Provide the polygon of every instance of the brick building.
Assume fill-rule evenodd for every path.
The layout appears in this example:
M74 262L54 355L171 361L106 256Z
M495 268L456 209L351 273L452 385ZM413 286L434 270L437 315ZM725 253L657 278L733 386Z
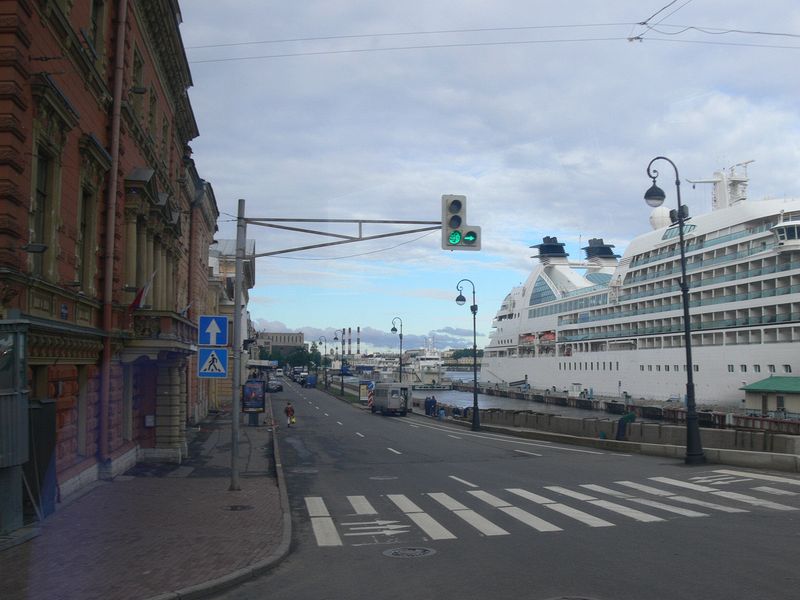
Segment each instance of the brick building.
M0 0L0 330L17 328L23 337L27 380L0 391L0 480L21 486L22 474L32 493L19 495L41 512L50 512L57 500L93 480L117 474L143 458L181 459L186 450L185 423L203 415L208 405L208 385L195 382L193 366L198 314L205 314L209 300L208 251L219 217L213 190L196 172L188 143L199 134L186 90L193 84L179 31L180 13L177 0ZM15 491L0 499L0 532L17 527ZM20 446L17 452L3 452L3 444Z

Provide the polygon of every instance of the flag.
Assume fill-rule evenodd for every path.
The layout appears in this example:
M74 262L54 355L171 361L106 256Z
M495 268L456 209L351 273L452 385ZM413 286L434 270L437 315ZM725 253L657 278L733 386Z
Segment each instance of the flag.
M146 284L141 288L137 292L132 303L130 305L128 311L132 312L143 306L147 296L152 286L156 271L154 271Z

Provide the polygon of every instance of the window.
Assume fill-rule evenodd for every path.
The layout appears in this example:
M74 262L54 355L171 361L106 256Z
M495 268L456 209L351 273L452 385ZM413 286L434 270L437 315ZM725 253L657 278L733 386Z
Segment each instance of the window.
M776 403L777 401L776 408L780 411L785 410L785 397L779 394L776 398Z
M665 371L668 372L670 371L670 367L669 365L665 365Z
M761 372L761 368L760 365L753 365L753 370L755 373L759 373Z
M791 373L792 371L791 365L787 364L785 364L784 363L783 368L784 373Z
M92 0L91 5L89 40L94 48L99 53L102 48L103 22L104 16L104 0Z
M728 372L733 373L734 371L734 365L730 364L727 367Z
M656 365L656 371L659 372L661 371L661 365Z
M133 87L138 88L144 88L144 62L138 49L134 49L132 73ZM142 93L133 93L133 109L139 114L141 114L142 106Z
M769 363L768 368L769 373L774 373L776 372L776 368L774 364L770 364Z
M640 365L640 371L644 371L644 367L645 369L644 365Z
M52 212L52 199L51 195L52 185L52 158L40 146L37 151L36 164L36 177L35 196L30 215L30 234L31 242L48 244L48 219ZM33 274L40 276L44 275L43 253L35 253L33 257Z
M693 371L695 372L699 372L699 365L695 364L693 366Z
M740 364L740 371L744 373L745 372L747 372L747 365L742 364L741 366Z
M647 365L648 371L652 371L653 369L652 370L652 365L648 365L648 367Z

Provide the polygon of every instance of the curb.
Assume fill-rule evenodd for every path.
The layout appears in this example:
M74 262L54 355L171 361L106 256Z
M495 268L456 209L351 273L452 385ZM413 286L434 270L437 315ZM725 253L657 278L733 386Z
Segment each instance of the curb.
M268 557L253 564L235 571L223 576L171 592L166 592L149 598L146 600L177 600L202 598L229 588L262 574L277 566L289 553L291 548L292 526L289 502L276 432L275 425L270 427L273 446L274 457L283 521L280 544ZM271 403L269 403L270 421L274 422Z

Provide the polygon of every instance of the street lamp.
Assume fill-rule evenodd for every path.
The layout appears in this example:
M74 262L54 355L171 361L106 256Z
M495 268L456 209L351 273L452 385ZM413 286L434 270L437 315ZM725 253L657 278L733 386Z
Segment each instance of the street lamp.
M403 323L401 317L396 317L392 319L393 326L391 330L392 333L398 333L398 330L395 325L395 321L399 321L400 325L399 336L400 344L399 367L399 380L402 384L402 358L403 352L402 348L403 340Z
M345 351L345 331L344 327L341 331L342 333L341 343L342 347L341 353L340 372L340 395L344 396L344 388L343 381L344 377ZM337 333L334 337L334 341L339 341L338 334L337 336L339 330L336 330Z
M686 426L687 430L685 464L704 464L706 460L704 455L700 436L698 415L696 411L695 394L693 379L693 365L691 351L691 326L689 312L688 280L686 274L686 263L684 237L684 222L688 214L681 202L680 187L680 179L676 165L668 157L658 156L650 161L647 167L647 176L652 179L652 186L646 191L644 198L649 206L654 207L661 206L666 197L665 192L656 186L656 179L660 173L655 169L650 169L656 160L663 160L671 164L675 172L675 181L678 207L677 212L671 211L670 216L673 223L678 223L680 253L681 277L680 287L682 296L684 331L684 341L686 356L687 382L686 387L686 401L687 411Z
M477 367L476 321L476 317L478 309L475 297L475 287L473 282L468 279L463 279L458 282L457 287L459 294L455 301L460 306L464 306L466 299L463 294L462 282L467 282L471 284L472 288L472 304L470 307L473 317L473 398L472 431L480 431L480 425L478 407Z
M324 345L324 354L322 360L323 371L324 381L324 388L326 389L328 388L327 373L326 357L327 355L327 339L324 335L319 337L318 342L323 343Z

